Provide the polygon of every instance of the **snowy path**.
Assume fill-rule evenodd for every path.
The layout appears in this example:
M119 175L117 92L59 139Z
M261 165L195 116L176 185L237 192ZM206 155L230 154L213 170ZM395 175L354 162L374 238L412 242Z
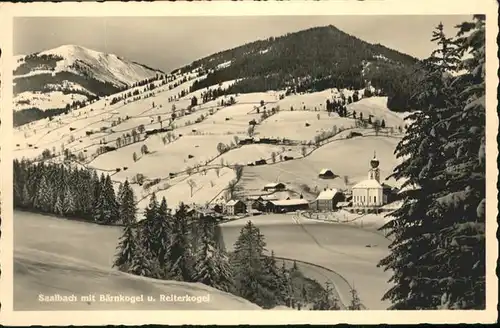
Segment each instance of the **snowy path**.
M157 280L129 275L111 269L112 262L117 240L121 233L119 228L94 225L88 223L59 219L48 216L15 211L14 276L14 310L196 310L246 310L259 309L259 307L245 300L230 294L219 291L201 284ZM78 297L94 294L98 297L95 302L74 302L68 303L38 302L39 294L48 295L58 294L68 296L73 294ZM99 302L99 296L104 294L131 296L150 295L156 298L157 302L123 302L119 303ZM160 302L160 295L173 295L181 296L195 296L199 302ZM209 297L208 302L202 300L202 297Z

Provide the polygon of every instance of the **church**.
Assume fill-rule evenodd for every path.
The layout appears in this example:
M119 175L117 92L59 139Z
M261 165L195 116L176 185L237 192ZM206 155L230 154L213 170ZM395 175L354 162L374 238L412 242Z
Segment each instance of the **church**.
M352 205L356 208L376 208L388 203L387 195L391 188L390 186L380 183L380 171L379 167L380 163L376 156L375 152L373 157L370 162L370 168L368 174L368 179L361 181L352 187Z

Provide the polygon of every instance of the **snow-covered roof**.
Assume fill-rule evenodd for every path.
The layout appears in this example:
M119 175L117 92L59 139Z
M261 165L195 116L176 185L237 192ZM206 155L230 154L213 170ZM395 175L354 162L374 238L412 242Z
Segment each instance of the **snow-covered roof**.
M233 206L237 204L237 203L241 201L238 200L231 200L227 202L226 205L227 206Z
M328 172L329 171L333 173L334 172L330 169L322 169L320 172L320 174L324 174Z
M271 201L271 203L277 206L285 206L300 205L309 204L309 202L305 199L291 199L287 200L281 200Z
M274 182L276 183L270 183L265 185L266 188L273 188L278 186L279 184L283 185L285 184L278 182Z
M352 189L381 189L383 188L379 182L377 180L373 179L368 179L360 182L353 186Z
M317 200L329 200L333 199L333 198L338 192L338 190L336 189L328 189L323 191L318 195Z

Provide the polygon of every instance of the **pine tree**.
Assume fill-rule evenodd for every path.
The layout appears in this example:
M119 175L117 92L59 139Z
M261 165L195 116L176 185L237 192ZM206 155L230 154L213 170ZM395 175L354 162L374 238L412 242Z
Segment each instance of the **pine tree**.
M95 215L95 220L103 224L112 224L116 223L119 217L119 211L114 189L110 178L108 174L104 179L104 181L102 176L100 184L101 188L99 192L99 197L97 203Z
M194 279L196 281L223 291L230 291L232 284L232 279L231 270L227 255L224 250L217 247L217 241L215 237L215 231L214 222L208 217L201 222L200 241L200 246L196 255L196 259Z
M338 301L333 295L333 289L330 282L326 282L326 287L324 291L317 297L313 304L313 310L340 310L340 305L339 307Z
M24 208L28 208L28 207L32 206L32 202L31 197L28 190L27 184L24 184L22 191L22 198L21 203Z
M118 252L117 252L113 266L117 268L121 271L127 272L131 272L133 264L138 252L139 247L137 237L133 228L132 224L129 223L125 225L123 234L117 247Z
M349 310L360 310L362 309L362 305L356 289L352 288L351 291L351 299L350 303L348 307Z
M135 253L132 258L132 262L129 271L130 273L135 274L141 276L153 278L159 278L159 269L157 261L154 260L149 252L139 245L138 246Z
M268 276L265 267L265 257L263 253L265 250L265 243L264 238L259 229L253 225L250 220L242 229L238 238L234 245L234 251L231 259L236 295L244 298L254 303L266 308L271 308L275 306L275 291L268 288Z
M402 187L412 187L402 193L404 201L402 207L391 214L396 218L384 226L394 238L390 255L381 261L380 265L394 272L392 279L394 286L383 297L393 302L392 309L434 309L444 306L452 308L484 308L484 217L476 211L484 201L484 167L478 158L484 134L484 87L483 69L478 64L484 62L484 35L478 22L476 38L465 38L453 42L442 34L442 26L438 26L433 38L440 46L425 63L428 73L420 83L415 99L421 111L408 118L414 122L408 126L405 136L396 149L397 157L411 156L396 168L393 175L396 179L407 179ZM477 49L473 60L479 66L465 67L469 73L453 78L449 71L455 70L457 60L465 49ZM462 53L456 51L456 44L461 48Z
M439 243L433 254L444 276L438 281L437 296L441 296L441 307L452 309L484 309L486 300L485 289L485 142L485 16L476 15L473 22L467 22L460 25L457 40L458 54L461 58L466 53L470 53L472 58L464 59L458 68L467 72L453 79L453 84L458 88L457 99L458 108L450 107L447 113L443 115L432 133L442 136L443 142L441 148L446 157L445 167L440 176L441 180L446 182L446 186L437 196L430 210L435 215L441 217L442 227L439 233Z
M54 206L54 210L55 214L63 216L62 215L64 214L63 203L61 196L62 195L58 195L56 201L55 205Z
M192 281L193 275L193 256L191 252L191 247L190 243L188 218L185 205L181 203L173 219L170 243L168 246L167 257L170 268L170 275L175 279L182 281Z
M63 209L64 215L69 216L73 215L75 213L76 209L75 200L75 196L73 192L69 186L65 188L65 191L63 199L62 197L63 203L62 207Z
M136 223L136 214L137 210L135 202L135 197L133 191L130 186L127 179L121 186L119 196L120 196L119 205L119 217L121 222L126 225Z
M46 178L43 174L39 186L35 195L33 202L34 207L39 210L45 212L50 212L52 209L52 193L53 191Z

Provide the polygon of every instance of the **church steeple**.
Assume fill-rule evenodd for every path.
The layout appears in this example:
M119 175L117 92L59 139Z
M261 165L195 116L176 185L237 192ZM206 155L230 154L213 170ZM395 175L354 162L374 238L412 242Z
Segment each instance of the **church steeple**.
M380 182L380 169L378 168L380 163L376 156L376 152L374 150L374 156L371 160L370 163L371 169L370 167L368 178L371 180L375 180L379 182Z

